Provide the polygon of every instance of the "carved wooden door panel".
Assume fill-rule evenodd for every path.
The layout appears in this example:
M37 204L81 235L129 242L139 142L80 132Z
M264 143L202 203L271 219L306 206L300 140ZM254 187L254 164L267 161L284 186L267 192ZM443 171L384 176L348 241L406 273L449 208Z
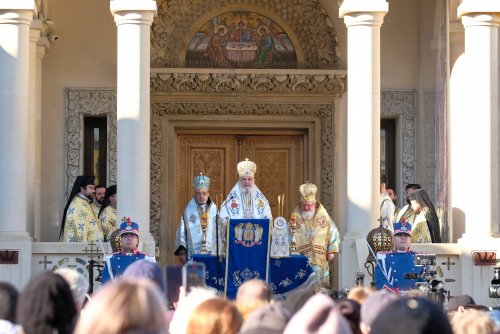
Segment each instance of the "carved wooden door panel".
M225 197L234 184L237 175L236 166L238 162L237 152L238 148L236 137L229 135L179 135L179 155L178 170L179 176L177 190L177 211L179 217L193 195L193 188L192 179L201 172L210 178L210 196L214 202L216 195Z

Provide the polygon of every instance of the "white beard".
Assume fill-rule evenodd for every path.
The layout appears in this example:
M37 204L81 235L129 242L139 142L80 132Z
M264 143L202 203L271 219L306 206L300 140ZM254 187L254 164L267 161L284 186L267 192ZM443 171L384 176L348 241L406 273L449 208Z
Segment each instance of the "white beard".
M305 219L309 220L313 218L314 218L315 212L316 211L302 211L302 215Z

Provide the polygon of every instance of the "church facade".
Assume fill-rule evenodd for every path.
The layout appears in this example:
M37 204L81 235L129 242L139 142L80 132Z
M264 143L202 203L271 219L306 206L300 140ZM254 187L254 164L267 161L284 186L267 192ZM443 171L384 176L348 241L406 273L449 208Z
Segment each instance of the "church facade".
M104 185L119 184L118 216L130 216L140 224L142 245L150 252L155 252L162 263L173 263L174 237L180 213L192 195L191 178L201 172L212 178L211 198L224 197L237 179L236 163L247 157L257 163L256 181L277 215L278 195L285 194L285 219L298 201L298 186L308 180L318 185L322 203L335 220L342 237L342 251L335 264L337 287L351 286L356 272L365 271L367 233L378 225L379 173L386 173L399 198L404 200L404 184L421 183L438 208L445 244L416 246L423 251L437 254L443 278L454 293L469 293L488 305L487 289L496 261L499 226L498 52L500 9L494 0L357 0L251 1L233 0L173 1L133 0L92 1L0 0L0 127L0 171L5 199L0 206L0 234L3 262L0 266L0 279L9 279L21 287L34 272L70 262L86 262L85 244L79 257L57 242L63 208L75 177L82 174L95 174ZM481 280L481 287L471 284Z

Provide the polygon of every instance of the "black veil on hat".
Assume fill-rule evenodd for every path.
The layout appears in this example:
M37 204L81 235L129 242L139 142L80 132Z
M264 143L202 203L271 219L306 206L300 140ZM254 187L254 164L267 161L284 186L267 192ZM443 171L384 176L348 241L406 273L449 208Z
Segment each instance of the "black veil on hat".
M441 230L439 220L435 209L430 198L424 189L418 189L409 194L408 197L410 200L415 200L419 203L422 208L423 213L424 212L428 227L431 237L432 243L441 243Z
M100 210L98 214L98 219L101 215L101 214L105 208L111 204L109 198L117 193L117 185L113 185L109 187L108 187L105 192L105 196L102 203Z
M84 176L77 176L77 177L74 183L65 207L63 213L60 232L60 240L62 240L63 233L65 224L65 220L68 208L72 201L75 196L80 192L80 188L82 187L86 187L88 185L93 185L95 180L95 176L86 176L82 175Z

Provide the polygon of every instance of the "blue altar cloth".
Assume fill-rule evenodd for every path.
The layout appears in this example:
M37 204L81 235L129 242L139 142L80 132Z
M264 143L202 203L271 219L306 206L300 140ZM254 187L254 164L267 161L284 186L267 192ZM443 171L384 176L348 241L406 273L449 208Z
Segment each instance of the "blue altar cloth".
M308 261L307 257L303 255L295 255L285 258L270 258L269 265L269 274L268 281L272 289L275 296L286 298L289 293L300 287L315 285L319 285L317 277ZM218 261L216 256L197 254L193 256L193 261L206 263L206 284L222 293L224 292L224 288L226 261L224 257ZM217 264L219 268L219 284L217 284ZM236 296L228 296L228 298L233 298Z
M270 219L230 219L227 230L227 235L225 296L232 299L236 297L237 289L246 281L252 279L261 279L267 281L269 273L268 270L270 231Z

